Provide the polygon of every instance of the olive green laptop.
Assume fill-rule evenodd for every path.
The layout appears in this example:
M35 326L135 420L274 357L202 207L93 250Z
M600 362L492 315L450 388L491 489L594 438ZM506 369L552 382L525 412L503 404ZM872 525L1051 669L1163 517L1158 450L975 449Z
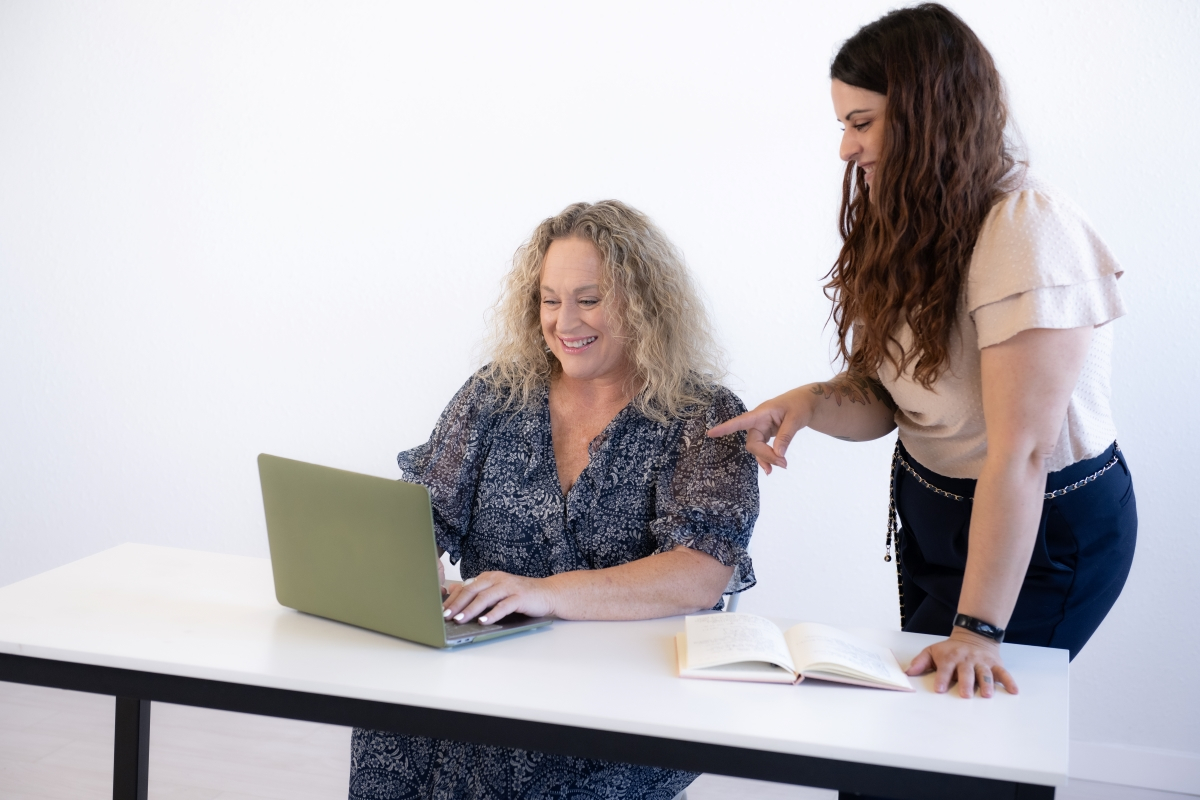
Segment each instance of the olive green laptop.
M507 617L498 624L458 623L444 620L429 493L422 486L261 454L258 462L277 600L284 606L431 646L448 647L494 638L548 625L551 618Z

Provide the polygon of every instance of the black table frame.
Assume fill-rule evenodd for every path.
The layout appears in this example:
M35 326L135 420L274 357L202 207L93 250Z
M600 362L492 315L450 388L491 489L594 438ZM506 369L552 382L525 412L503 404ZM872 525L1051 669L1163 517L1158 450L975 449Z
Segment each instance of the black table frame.
M0 681L116 696L113 800L146 800L149 752L150 710L153 701L457 740L662 767L838 790L842 799L861 794L908 800L1053 800L1055 787L892 767L544 723L210 680L0 653Z

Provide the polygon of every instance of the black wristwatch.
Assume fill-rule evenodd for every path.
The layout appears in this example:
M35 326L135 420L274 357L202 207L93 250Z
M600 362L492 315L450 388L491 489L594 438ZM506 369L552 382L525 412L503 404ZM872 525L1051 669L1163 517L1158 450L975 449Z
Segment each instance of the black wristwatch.
M1003 641L1005 630L979 619L960 613L954 618L953 625L956 627L960 627L972 632L991 639L999 643Z

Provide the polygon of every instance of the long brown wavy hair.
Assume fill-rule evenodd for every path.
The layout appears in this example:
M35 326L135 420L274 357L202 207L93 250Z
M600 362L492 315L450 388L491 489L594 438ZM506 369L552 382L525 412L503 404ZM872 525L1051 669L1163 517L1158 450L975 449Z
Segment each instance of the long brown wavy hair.
M839 220L843 246L827 278L826 293L833 302L839 352L852 372L875 376L886 358L901 374L915 361L913 377L928 389L947 365L959 301L975 242L986 217L1000 193L1000 180L1016 162L1005 137L1007 109L1003 84L989 51L961 19L940 4L924 4L892 12L865 26L844 43L831 63L830 78L886 96L882 150L871 188L854 161L846 166ZM912 330L912 346L905 351L895 334L903 322Z

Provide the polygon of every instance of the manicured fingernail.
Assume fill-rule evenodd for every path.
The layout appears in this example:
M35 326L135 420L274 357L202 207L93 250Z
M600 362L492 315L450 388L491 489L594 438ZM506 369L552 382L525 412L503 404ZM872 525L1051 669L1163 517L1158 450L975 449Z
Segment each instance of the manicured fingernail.
M465 614L466 613L460 613L453 617L456 621L460 621L464 618Z
M474 582L475 578L469 578L464 581L463 585L469 585Z
M485 623L487 623L488 619L485 615L480 617L480 622Z
M443 617L445 618L449 618L452 612L451 609L446 608L448 609L444 609L443 613Z

